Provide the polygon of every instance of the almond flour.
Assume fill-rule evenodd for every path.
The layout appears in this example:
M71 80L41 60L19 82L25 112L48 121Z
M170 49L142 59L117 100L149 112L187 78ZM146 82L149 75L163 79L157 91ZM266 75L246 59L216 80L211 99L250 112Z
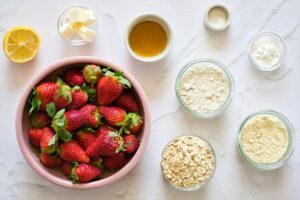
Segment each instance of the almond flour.
M251 119L245 124L243 129L241 132L241 147L248 158L257 163L262 164L270 164L275 162L282 158L287 150L289 141L288 137L288 133L286 127L283 123L281 119L277 117L270 114L259 114Z
M184 73L180 81L180 85L179 92L184 104L188 107L193 111L198 112L211 112L215 111L219 109L224 105L228 98L229 94L229 81L225 73L217 64L210 62L202 62L200 63L195 63L188 69Z
M195 136L182 136L175 139L168 144L165 149L162 156L162 161L161 163L164 176L173 184L177 186L186 188L195 186L205 181L212 176L215 168L215 157L213 151L209 145L204 140L199 137Z

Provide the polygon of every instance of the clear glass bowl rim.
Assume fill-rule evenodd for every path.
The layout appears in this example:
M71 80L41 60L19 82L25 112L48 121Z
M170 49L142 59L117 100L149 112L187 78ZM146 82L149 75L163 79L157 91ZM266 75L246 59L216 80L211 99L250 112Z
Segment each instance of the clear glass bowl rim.
M232 76L230 72L225 65L218 61L218 60L206 58L202 58L200 59L196 59L190 62L183 67L180 71L177 77L175 86L176 94L177 98L184 109L190 114L195 117L202 118L212 118L221 115L226 109L230 104L232 100L234 91L234 81ZM223 105L217 110L210 112L197 112L190 109L183 101L180 94L180 82L183 75L187 70L195 64L198 63L204 63L206 62L210 62L216 64L216 68L217 67L223 71L229 82L229 93L227 99Z
M247 163L254 167L258 169L265 170L274 170L281 167L286 163L293 153L294 149L294 135L295 135L293 126L292 125L288 119L282 114L276 111L268 109L264 110L252 113L245 118L242 122L238 130L236 142L236 145L241 156ZM263 164L257 163L251 160L244 152L241 146L241 140L240 142L241 133L246 123L254 117L255 117L262 114L267 114L272 115L280 119L281 121L285 126L287 130L289 140L287 149L283 156L277 161L273 163L267 164Z
M97 34L98 25L97 20L97 16L94 11L90 8L80 4L78 5L74 5L67 8L62 11L57 20L57 29L58 33L61 37L64 40L68 43L72 45L78 46L79 45L83 45L89 43L89 42L82 39L80 40L67 40L63 37L62 36L59 32L59 28L62 26L64 17L67 17L65 16L67 12L67 11L73 8L77 8L76 7L87 9L92 11L96 18L96 20L94 24L93 22L92 28Z
M281 36L273 32L260 32L256 34L250 39L250 40L248 44L247 51L248 57L252 64L258 69L262 71L272 71L277 69L283 64L286 52L286 47L284 41ZM251 50L252 46L256 40L260 38L265 36L268 36L274 38L279 41L282 47L282 53L279 62L269 67L263 67L256 63L254 59L252 58L251 54Z
M165 180L170 184L177 189L184 191L194 191L199 189L203 187L208 184L209 181L211 180L215 173L217 165L216 155L214 150L210 143L207 140L200 136L193 134L185 134L176 137L172 139L167 144L164 148L160 157L163 158L163 155L168 145L174 141L175 140L179 138L188 136L197 137L204 141L210 149L211 150L214 161L214 167L212 172L210 176L202 182L194 186L190 187L182 187L172 183L170 181L165 175L163 171L162 162L162 158L160 163L162 173Z

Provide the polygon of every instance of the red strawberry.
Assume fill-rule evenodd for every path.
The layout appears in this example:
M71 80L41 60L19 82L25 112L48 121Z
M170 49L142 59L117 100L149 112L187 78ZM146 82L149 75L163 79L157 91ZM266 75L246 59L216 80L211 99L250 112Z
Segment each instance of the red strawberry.
M53 155L46 153L42 152L40 155L40 160L43 165L50 168L55 167L62 165L63 161L58 155Z
M60 139L66 142L70 140L72 136L70 132L72 132L84 125L86 121L86 119L85 115L82 111L74 110L66 111L65 113L65 109L61 109L63 110L58 111L55 115L52 122L52 126L55 131Z
M123 138L124 142L124 148L126 152L126 153L130 154L134 152L138 149L139 145L139 141L138 140L134 135L130 134L129 135L125 135Z
M97 131L96 135L98 136L102 134L102 133L111 132L117 132L115 129L106 124L102 125L100 125Z
M126 156L124 152L121 152L113 156L104 157L103 160L103 164L106 169L111 170L116 170L120 169L124 166L125 166L127 161Z
M138 105L131 91L127 90L126 90L114 101L115 105L120 107L127 111L132 112L138 112L139 108L138 109Z
M96 139L96 135L92 129L83 129L78 131L77 132L75 138L76 140L81 146L85 151L91 143Z
M118 72L115 72L107 71L104 76L99 79L97 87L97 97L99 105L108 105L114 101L123 91L124 88L130 88L131 86L130 82L122 76L122 72L116 71Z
M88 99L88 94L78 86L76 86L72 88L71 97L72 95L72 101L68 109L71 110L78 109L87 103Z
M91 84L92 85L93 85L98 82L98 81L100 78L101 74L101 70L100 66L93 64L88 64L90 65L86 65L83 69L83 76L86 82Z
M89 182L94 179L100 176L102 173L101 169L98 168L98 167L88 164L77 164L77 162L72 170L71 176L72 180L72 181L76 183L76 182L83 183Z
M29 140L32 145L36 147L40 147L40 141L43 131L43 129L33 129L29 130L28 134Z
M128 113L127 116L128 117L127 126L125 129L125 133L129 133L129 132L133 134L138 134L141 130L143 124L142 117L135 113Z
M111 106L112 107L104 106L100 106L98 109L100 114L102 115L107 123L112 126L121 126L125 125L126 121L126 112L122 108Z
M62 81L61 79L58 79L58 84L60 87L61 88L57 89L54 95L53 101L55 104L56 111L66 107L70 105L72 101L71 88L63 82Z
M65 72L64 79L67 84L71 86L75 86L76 85L80 86L84 83L84 79L83 76L79 70L75 69L70 69Z
M88 104L84 106L79 110L85 115L86 121L85 121L87 126L94 128L98 127L101 123L101 119L102 117L99 113L98 109L95 105L89 104Z
M61 165L61 170L63 173L64 174L69 177L71 174L72 169L73 167L72 163L68 162L64 162L62 166Z
M33 113L31 117L31 123L34 128L42 128L46 126L50 121L50 119L46 113L42 112L35 112L37 113Z
M33 112L41 110L42 111L46 111L46 106L53 101L53 97L55 92L58 88L59 87L56 83L52 82L42 82L35 88L32 94L32 96L29 100L30 105L31 103L31 108L29 112L29 114L30 116Z
M51 128L47 127L46 127L42 129L42 133L43 132L40 139L40 145L42 152L51 153L55 152L58 144L58 139L56 134L55 136L55 134Z
M86 151L86 154L91 157L97 158L101 156L110 156L115 155L120 151L123 149L123 140L121 136L117 133L110 130L107 130L107 131L99 135L94 142L89 145Z
M85 152L82 148L75 140L71 140L71 141L63 143L60 146L60 155L62 159L68 162L82 162L87 163L89 162L89 158L85 153Z

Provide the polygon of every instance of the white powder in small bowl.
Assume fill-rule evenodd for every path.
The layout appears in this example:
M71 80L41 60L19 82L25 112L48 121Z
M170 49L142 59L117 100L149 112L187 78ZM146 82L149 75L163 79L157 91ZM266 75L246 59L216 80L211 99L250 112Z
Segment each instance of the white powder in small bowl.
M207 112L213 112L219 110L226 102L229 96L230 92L230 85L229 80L224 71L220 66L213 62L206 61L204 62L196 62L189 67L183 74L180 80L179 93L181 97L183 103L191 110L198 113Z

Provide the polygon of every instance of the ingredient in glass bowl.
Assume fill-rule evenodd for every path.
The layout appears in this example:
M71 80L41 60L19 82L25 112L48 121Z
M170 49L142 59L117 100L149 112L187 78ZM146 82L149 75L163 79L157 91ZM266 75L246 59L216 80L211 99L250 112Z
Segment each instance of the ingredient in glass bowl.
M167 45L167 35L164 29L159 23L152 21L144 21L139 23L132 29L132 30L129 36L129 43L132 50L134 52L140 56L145 57L151 57L156 56L163 52Z
M205 12L204 22L207 28L214 31L221 31L225 29L229 26L230 20L229 12L227 8L225 6L221 5L213 5L207 9L206 14Z
M221 108L225 103L229 95L229 81L224 72L217 64L210 62L196 62L183 73L180 81L180 85L179 92L184 104L193 111L198 112L212 112L217 110Z
M196 186L209 180L209 178L213 175L215 168L215 158L213 150L207 142L198 136L191 136L181 136L173 140L166 146L162 156L162 162L161 162L163 173L166 179L172 184L176 186L181 187L187 188Z
M269 71L275 69L280 66L284 55L284 45L280 37L272 33L261 33L253 39L250 43L248 51L249 56L251 60L258 68L263 70L265 71Z
M93 30L93 26L96 22L96 18L94 14L90 9L78 6L69 9L62 15L60 20L61 24L59 28L59 32L64 39L68 41L74 40L78 40L80 39L84 41L85 43L90 42L94 39L96 33L94 29Z
M251 49L252 49L252 56L254 59L259 65L268 66L272 65L278 62L280 58L281 54L281 49L276 43L273 39L269 38L261 38L254 42Z
M288 133L286 127L283 123L281 119L275 116L268 114L261 114L252 118L246 122L241 132L240 141L242 150L248 158L257 163L262 164L270 164L275 162L282 158L287 150L289 141L288 137Z
M18 63L23 63L27 62L31 60L35 57L39 50L40 43L40 39L39 36L36 31L29 27L23 26L16 26L8 31L5 35L3 39L3 49L6 56L12 61Z

